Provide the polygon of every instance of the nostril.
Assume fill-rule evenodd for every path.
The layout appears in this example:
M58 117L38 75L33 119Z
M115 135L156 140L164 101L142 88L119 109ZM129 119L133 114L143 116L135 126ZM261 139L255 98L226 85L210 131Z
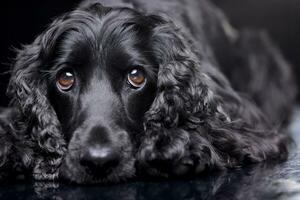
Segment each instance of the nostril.
M102 171L102 172L110 169L118 165L119 161L119 156L117 152L112 148L95 146L97 147L92 147L88 148L81 158L80 163L83 166L93 171Z

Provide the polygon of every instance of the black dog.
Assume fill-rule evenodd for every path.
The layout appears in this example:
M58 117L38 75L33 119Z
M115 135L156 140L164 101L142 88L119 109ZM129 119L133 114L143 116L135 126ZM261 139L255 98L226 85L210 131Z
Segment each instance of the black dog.
M12 72L8 93L12 100L13 111L9 112L10 122L3 120L1 134L5 143L5 152L3 149L3 170L12 167L33 173L36 179L51 180L61 177L77 183L117 181L144 174L167 177L197 174L207 169L223 169L272 159L281 160L287 158L289 138L284 132L292 110L295 88L289 67L281 55L264 34L249 31L239 32L232 29L220 11L205 0L168 1L164 0L104 0L102 1L85 1L77 9L58 18L31 44L19 51Z

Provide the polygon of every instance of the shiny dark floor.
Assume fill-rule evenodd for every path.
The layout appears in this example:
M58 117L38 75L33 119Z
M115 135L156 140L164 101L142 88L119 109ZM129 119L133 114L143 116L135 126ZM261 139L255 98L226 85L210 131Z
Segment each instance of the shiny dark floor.
M67 200L86 199L113 200L117 199L124 200L158 200L162 199L171 200L210 200L214 199L219 200L300 200L300 147L296 147L293 151L288 161L280 164L262 164L221 174L210 174L204 177L198 177L192 180L184 180L135 182L104 186L97 185L89 186L75 186L52 183L34 183L30 182L20 183L2 183L0 186L0 200L12 199L17 200L26 199L30 200L39 199ZM300 106L295 114L294 122L291 126L291 132L296 142L300 145Z

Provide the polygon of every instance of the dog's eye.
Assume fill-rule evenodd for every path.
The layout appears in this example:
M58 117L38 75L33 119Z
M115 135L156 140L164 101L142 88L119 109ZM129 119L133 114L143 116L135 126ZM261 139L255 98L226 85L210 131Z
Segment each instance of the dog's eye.
M143 70L141 70L134 68L136 69L131 70L128 74L128 80L129 84L135 88L140 88L144 86L146 81L146 78Z
M63 71L59 73L58 72L57 80L57 84L58 88L64 91L67 91L71 89L74 84L75 80L75 78L73 72L69 70L65 70L67 71Z

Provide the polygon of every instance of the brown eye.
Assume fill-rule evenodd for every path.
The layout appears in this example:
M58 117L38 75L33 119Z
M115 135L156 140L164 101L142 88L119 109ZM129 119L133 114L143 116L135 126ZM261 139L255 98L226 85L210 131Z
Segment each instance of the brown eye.
M72 71L63 71L59 73L57 77L57 84L58 88L64 91L66 91L70 90L73 85L74 85L75 79L74 75Z
M135 69L131 70L128 74L128 80L129 84L133 86L135 88L140 88L144 86L146 81L146 78L143 70Z

